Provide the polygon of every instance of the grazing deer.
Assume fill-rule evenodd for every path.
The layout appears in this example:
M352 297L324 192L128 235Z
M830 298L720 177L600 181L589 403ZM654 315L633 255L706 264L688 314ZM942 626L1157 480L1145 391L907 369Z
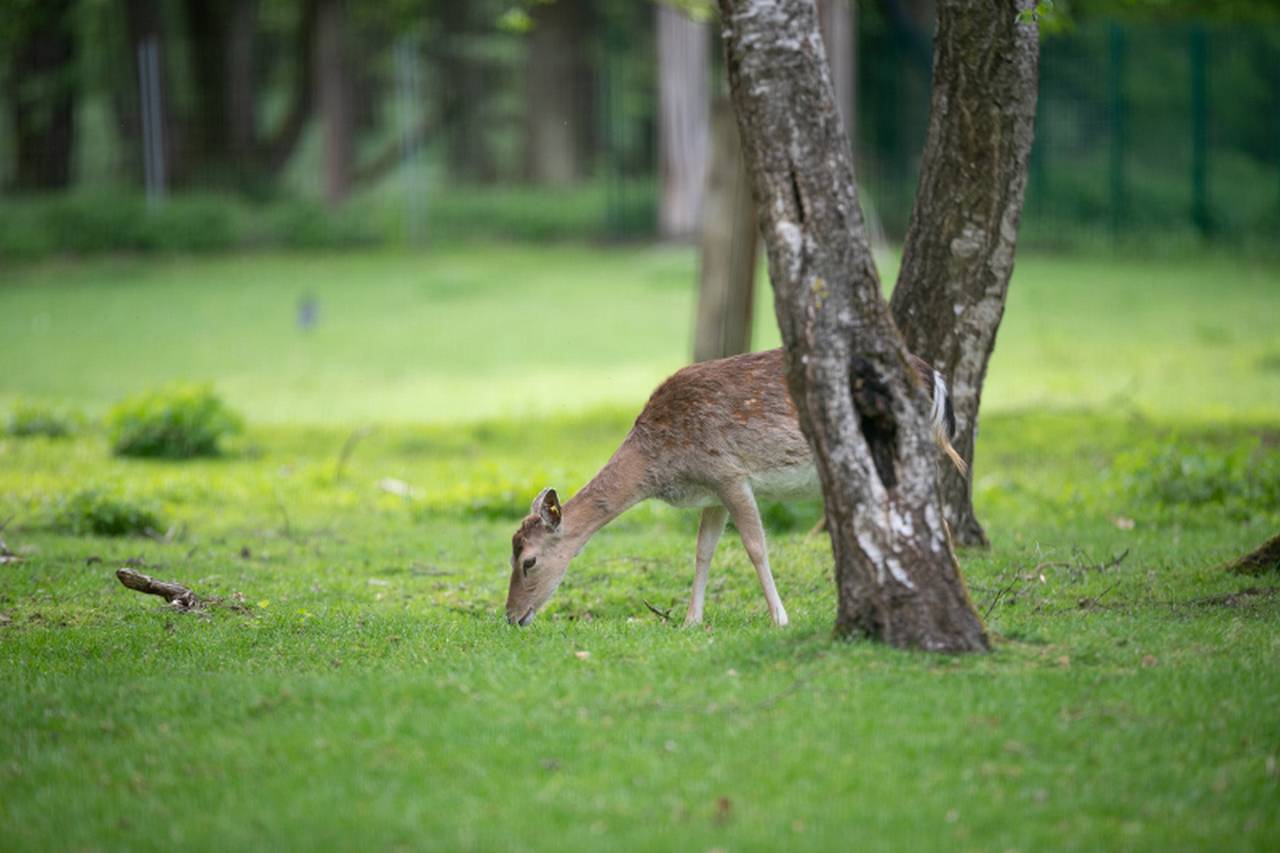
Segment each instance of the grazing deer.
M710 562L728 518L732 518L761 584L773 623L782 627L789 621L771 574L757 498L791 500L822 497L816 467L784 380L783 351L777 349L694 364L677 372L655 390L624 441L597 475L562 507L554 489L542 489L512 539L511 573L506 612L509 623L526 626L559 586L569 564L597 531L641 500L656 498L678 507L703 508L697 538L694 582L684 625L697 625L702 619ZM935 441L962 471L964 463L949 442L955 424L946 382L928 363L911 354L909 361L920 381L929 389Z

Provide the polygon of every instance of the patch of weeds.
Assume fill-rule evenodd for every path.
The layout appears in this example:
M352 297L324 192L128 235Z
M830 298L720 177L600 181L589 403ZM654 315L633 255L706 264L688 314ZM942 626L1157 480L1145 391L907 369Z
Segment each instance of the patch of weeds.
M79 425L79 418L71 414L59 411L49 406L31 402L23 402L15 405L9 413L5 430L8 435L16 437L30 437L41 436L51 438L60 438L74 433Z
M1214 447L1204 444L1193 446L1148 446L1116 457L1116 469L1122 478L1123 488L1129 498L1161 510L1182 514L1193 512L1215 512L1237 521L1248 520L1265 508L1280 505L1280 456L1260 451L1259 441L1227 448Z
M786 533L799 529L809 530L821 517L821 509L819 505L811 501L793 503L774 501L764 501L761 506L761 519L767 531L774 534Z
M51 526L56 530L74 535L121 536L154 534L163 527L160 517L151 507L100 489L85 489L61 500L53 511Z
M121 456L178 459L219 455L219 441L226 436L242 430L242 420L206 385L178 384L144 393L118 403L108 414L106 421L113 452Z

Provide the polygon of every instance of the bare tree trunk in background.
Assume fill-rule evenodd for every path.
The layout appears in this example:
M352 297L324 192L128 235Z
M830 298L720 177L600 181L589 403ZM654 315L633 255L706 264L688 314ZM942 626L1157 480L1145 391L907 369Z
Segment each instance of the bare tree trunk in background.
M70 185L74 147L76 88L74 77L75 42L72 0L43 0L19 26L24 30L4 70L15 164L14 188L20 191L62 189Z
M847 137L856 149L856 73L857 67L856 0L819 0L818 11L824 44L827 54L836 101Z
M183 4L186 28L186 43L196 106L185 117L190 124L189 143L189 158L193 167L203 171L211 169L223 170L230 145L230 93L226 85L229 26L231 19L222 3L209 0L186 0Z
M699 224L708 162L711 87L710 82L710 33L707 25L694 21L678 10L663 3L655 3L658 88L658 130L660 186L658 218L659 233L663 238L685 239L696 235Z
M321 0L317 18L316 72L317 100L323 124L324 154L324 182L326 201L335 208L344 201L350 190L354 156L352 112L349 71L347 61L345 0Z
M531 10L534 27L528 38L525 68L525 175L527 180L544 185L561 186L580 181L586 172L583 125L592 120L590 74L584 50L589 28L589 7L580 0L558 0L554 3L534 5Z
M985 545L988 539L972 507L973 454L982 388L1003 311L1014 258L1036 112L1039 43L1036 25L1019 22L1019 14L1035 5L1033 0L939 0L931 114L918 188L905 244L903 263L890 305L909 349L949 375L958 431L955 447L970 465L969 478L944 465L942 485L947 518L956 544Z
M257 106L256 66L254 45L258 19L258 0L235 0L229 14L228 48L225 58L227 99L229 103L229 131L230 155L236 160L243 173L248 158L252 157L257 141L256 110Z
M756 214L738 132L731 105L723 98L713 104L711 124L711 154L701 231L699 300L695 320L694 361L703 361L750 351L759 233Z
M473 28L474 5L463 0L445 0L438 5L440 33L429 54L436 56L441 102L441 116L449 178L454 181L487 182L496 178L497 169L484 127L486 95L484 65L474 59L469 48L474 35Z
M989 640L969 599L948 542L937 494L937 471L924 394L907 365L906 352L885 304L860 213L848 143L836 108L812 0L719 0L726 40L727 71L768 255L786 357L788 387L818 465L833 548L838 596L837 633L867 636L901 647L951 651L986 650Z
M302 0L294 39L295 49L292 65L292 81L287 112L279 127L270 138L260 143L258 160L268 173L276 173L284 167L294 152L313 111L315 100L315 67L319 0Z
M177 122L173 113L166 37L160 0L125 0L126 23L129 36L129 66L132 70L130 81L132 88L130 102L139 105L132 110L124 135L136 150L136 162L142 163L141 97L139 93L139 48L150 39L156 46L156 56L159 73L158 122L162 129L165 173L161 180L161 184L182 183L186 177L185 145Z

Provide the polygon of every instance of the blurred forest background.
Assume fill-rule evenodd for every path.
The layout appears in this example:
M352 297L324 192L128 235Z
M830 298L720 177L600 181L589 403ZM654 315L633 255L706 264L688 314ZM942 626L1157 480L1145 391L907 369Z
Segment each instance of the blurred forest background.
M712 106L724 88L717 32L704 5L605 0L2 0L0 22L4 109L0 113L0 256L38 256L47 252L422 243L467 238L688 238L695 235L708 161ZM1280 227L1280 7L1268 0L1084 2L1056 6L1044 23L1038 123L1024 218L1023 245L1065 249L1132 238L1158 245L1271 246ZM883 239L895 243L905 232L928 115L933 10L929 0L821 0L829 49L871 220Z

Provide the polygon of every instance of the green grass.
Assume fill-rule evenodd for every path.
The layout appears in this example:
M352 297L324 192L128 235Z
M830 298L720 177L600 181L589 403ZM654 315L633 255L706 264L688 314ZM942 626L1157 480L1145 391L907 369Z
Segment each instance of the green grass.
M417 423L544 415L608 405L636 408L658 381L686 361L692 332L694 256L680 249L535 248L497 245L423 253L316 254L44 262L6 271L0 302L0 409L23 397L72 404L100 413L119 398L174 380L207 380L253 423ZM1020 258L986 393L986 412L1087 407L1198 415L1280 415L1280 267L1222 257L1152 261L1030 255ZM767 287L762 285L756 336L759 347L776 345L778 336ZM314 298L318 323L306 333L297 324L299 303Z
M975 495L995 546L960 555L965 577L997 643L990 656L950 658L833 641L829 545L804 535L818 508L770 514L774 571L793 626L771 629L747 557L730 535L713 566L705 630L681 631L658 620L644 604L681 609L692 576L694 513L644 504L601 533L578 559L546 612L522 632L500 620L512 523L543 484L571 495L615 447L653 381L680 362L688 342L691 258L680 250L492 249L482 252L38 264L10 271L0 289L0 410L17 398L78 407L96 417L117 397L172 379L210 380L250 422L220 458L179 462L114 458L99 427L61 439L0 437L0 521L14 515L2 538L21 560L0 565L0 843L4 849L317 848L967 849L1276 847L1280 840L1280 579L1232 577L1216 567L1280 528L1276 271L1217 259L1156 263L1026 257L1020 261L980 437ZM61 502L91 488L155 510L169 527L148 539L60 533ZM112 572L128 560L222 600L203 613L176 613L117 584ZM317 295L320 324L298 332L293 313L302 292ZM377 426L355 444L338 476L343 444L364 423ZM408 499L379 488L384 477L411 485Z

